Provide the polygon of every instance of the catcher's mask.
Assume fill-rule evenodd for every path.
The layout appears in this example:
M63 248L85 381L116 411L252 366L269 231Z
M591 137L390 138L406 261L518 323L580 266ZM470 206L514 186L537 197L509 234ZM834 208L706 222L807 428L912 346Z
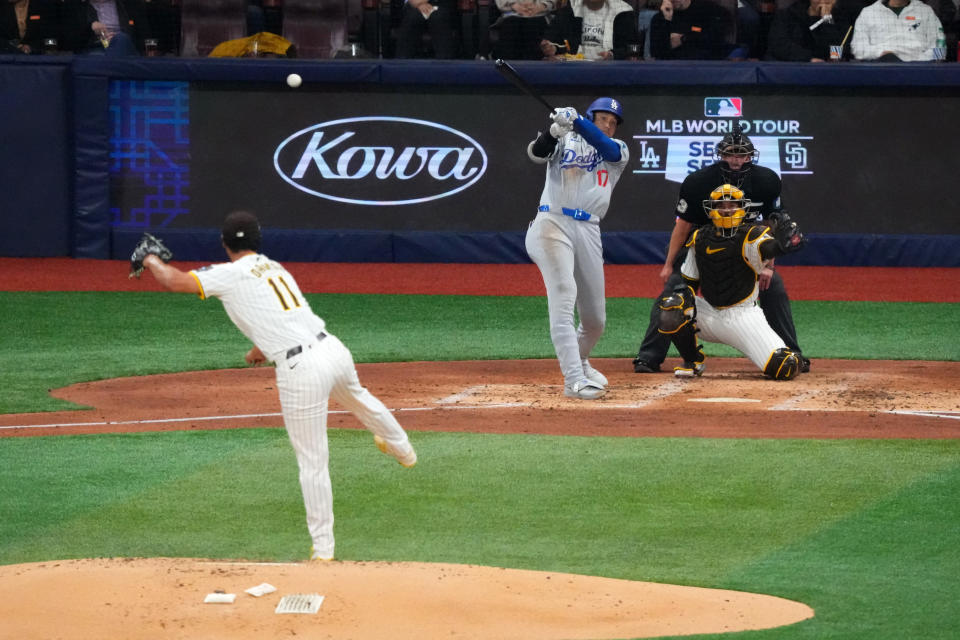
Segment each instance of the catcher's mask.
M738 121L733 126L733 130L724 136L722 140L715 147L715 160L720 167L723 178L726 183L739 186L754 163L758 161L759 153L748 136L743 131ZM732 169L724 156L731 155L749 159L738 169Z
M746 210L750 203L744 196L744 191L730 184L724 184L711 191L709 199L703 201L704 210L721 236L732 237L746 216Z

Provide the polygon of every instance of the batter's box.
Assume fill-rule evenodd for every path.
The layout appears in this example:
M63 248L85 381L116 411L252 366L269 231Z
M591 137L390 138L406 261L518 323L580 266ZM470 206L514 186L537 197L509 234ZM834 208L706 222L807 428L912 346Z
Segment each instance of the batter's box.
M436 404L443 408L502 408L530 406L532 397L537 393L536 389L544 387L546 385L520 384L483 384L469 387L459 392L437 400Z
M643 407L661 395L661 391L646 391L642 394L632 393L629 387L619 388L612 387L607 395L597 400L585 401L564 396L563 387L559 385L525 383L527 384L489 384L473 386L435 401L441 408L454 409L486 409L520 407L539 409L572 408L619 409L634 409ZM676 383L671 380L665 387L670 389L664 394L669 395L684 387L682 383Z

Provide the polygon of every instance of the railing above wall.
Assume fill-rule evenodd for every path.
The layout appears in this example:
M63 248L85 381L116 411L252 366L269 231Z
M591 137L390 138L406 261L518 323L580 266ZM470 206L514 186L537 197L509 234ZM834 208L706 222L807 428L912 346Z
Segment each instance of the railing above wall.
M960 64L934 63L796 63L774 62L688 61L534 62L519 61L510 63L532 84L542 86L605 86L609 87L770 85L777 86L873 88L884 87L960 87ZM342 83L393 83L435 85L507 85L490 60L340 60L164 58L111 58L67 55L63 56L0 56L0 64L47 64L70 65L74 74L124 79L233 80L253 82L284 82L287 74L297 71L305 82Z

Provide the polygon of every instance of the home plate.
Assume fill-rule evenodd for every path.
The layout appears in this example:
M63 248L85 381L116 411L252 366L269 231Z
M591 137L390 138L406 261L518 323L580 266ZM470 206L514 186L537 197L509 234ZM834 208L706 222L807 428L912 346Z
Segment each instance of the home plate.
M740 398L730 397L716 397L712 398L694 398L687 400L690 402L719 403L758 403L762 400L738 397Z

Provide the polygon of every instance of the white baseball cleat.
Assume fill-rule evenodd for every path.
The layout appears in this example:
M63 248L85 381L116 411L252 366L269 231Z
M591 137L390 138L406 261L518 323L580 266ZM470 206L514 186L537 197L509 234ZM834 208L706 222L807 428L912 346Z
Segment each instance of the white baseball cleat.
M592 382L597 384L605 388L608 386L608 379L600 372L591 366L587 360L583 360L583 369L585 377Z
M605 395L606 391L603 387L597 383L585 378L571 385L565 385L564 391L564 395L571 398L589 400L597 399Z
M374 435L374 441L377 447L380 451L393 457L405 468L412 468L417 462L417 454L411 445L408 451L404 452L399 452L392 447L380 436Z
M335 559L333 555L324 555L319 552L313 547L311 547L311 551L310 562L324 563L325 562L331 562Z
M702 375L706 365L702 362L697 363L685 362L681 365L679 365L674 368L674 373L675 377L698 377Z

